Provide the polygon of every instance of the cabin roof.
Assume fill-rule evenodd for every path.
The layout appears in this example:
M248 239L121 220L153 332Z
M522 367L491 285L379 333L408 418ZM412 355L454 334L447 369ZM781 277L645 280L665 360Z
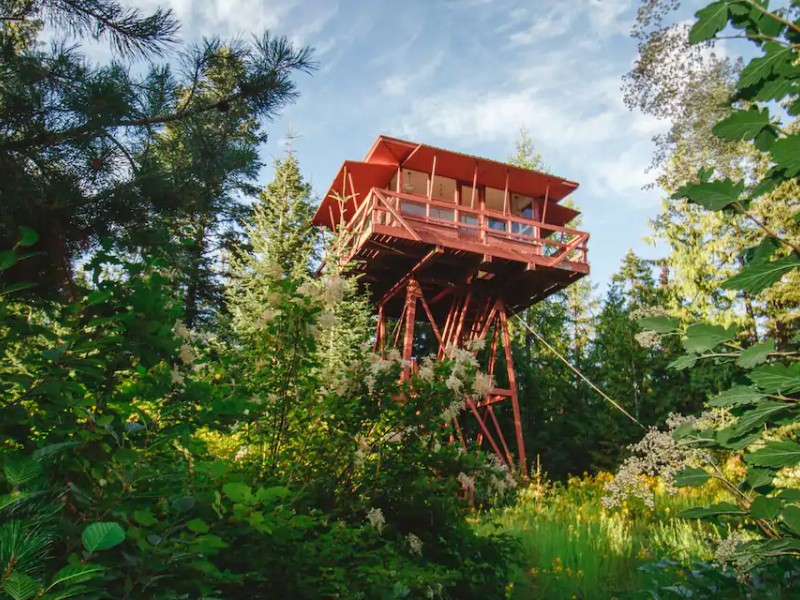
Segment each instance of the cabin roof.
M579 187L578 183L552 175L481 157L461 153L432 146L380 135L373 144L363 161L345 161L340 168L331 186L321 202L314 219L315 224L333 228L340 219L340 198L346 198L344 205L344 218L348 220L373 187L383 187L399 166L416 171L431 173L435 156L436 163L435 174L465 182L473 181L476 174L479 185L505 189L507 182L509 190L538 197L547 197L556 204ZM549 212L555 219L562 215L565 222L580 213L571 209L559 206L557 210Z

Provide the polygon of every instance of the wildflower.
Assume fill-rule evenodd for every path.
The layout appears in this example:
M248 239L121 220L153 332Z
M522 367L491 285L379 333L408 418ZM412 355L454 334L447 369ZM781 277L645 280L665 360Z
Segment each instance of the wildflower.
M435 375L433 370L430 366L424 365L419 368L418 375L419 379L426 381L432 381Z
M485 338L475 338L467 342L466 347L468 351L475 352L482 350L485 346Z
M328 330L332 328L336 325L337 321L336 316L332 313L328 311L321 313L317 321L318 325L321 329Z
M325 285L322 291L322 299L326 306L331 306L340 302L344 296L346 288L346 283L341 277L333 277L324 283Z
M442 420L446 422L450 421L456 417L460 413L463 408L464 404L463 400L459 399L450 404L441 415Z
M659 334L654 331L643 331L636 334L635 338L638 343L642 348L649 349L657 347L660 340Z
M192 363L195 359L195 355L193 349L188 344L184 343L181 347L179 354L180 360L186 364Z
M460 472L457 478L458 481L464 489L465 488L469 489L474 487L474 478L469 476L463 472Z
M278 399L277 395L273 393L269 393L267 397L267 400L269 404L273 404L277 403Z
M454 392L458 393L463 385L462 381L456 376L455 372L452 372L448 378L445 383L448 389L452 390Z
M250 454L250 446L241 446L237 451L233 459L238 462L245 458L246 456Z
M172 384L180 387L184 387L184 376L177 367L174 367L170 373L170 379Z
M472 387L473 392L479 396L485 396L492 392L493 386L492 376L479 371L476 372Z
M380 533L382 531L385 524L385 519L381 509L379 508L371 508L367 513L367 520L371 526L375 529Z
M299 295L312 299L316 297L317 291L317 286L313 282L309 281L304 281L296 290Z
M411 553L418 556L422 556L422 550L423 542L414 533L410 533L405 537Z
M183 322L177 321L174 327L174 332L179 336L184 339L188 339L191 334Z

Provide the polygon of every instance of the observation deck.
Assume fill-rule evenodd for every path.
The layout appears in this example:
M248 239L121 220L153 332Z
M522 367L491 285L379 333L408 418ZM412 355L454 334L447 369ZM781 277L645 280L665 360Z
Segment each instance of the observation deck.
M314 223L340 231L340 240L334 252L339 262L351 264L387 316L399 316L403 309L402 287L412 278L418 282L436 321L441 321L449 307L442 300L466 286L481 295L503 299L510 314L534 304L589 273L587 233L567 226L580 213L559 203L578 187L577 183L548 174L421 144L380 136L363 162L345 161L319 208Z

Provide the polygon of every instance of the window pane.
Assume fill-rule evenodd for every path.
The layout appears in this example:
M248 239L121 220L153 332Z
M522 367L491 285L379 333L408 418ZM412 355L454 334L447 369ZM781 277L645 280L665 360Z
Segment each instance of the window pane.
M487 187L485 189L485 198L486 208L494 211L503 212L503 207L505 194L504 190L500 190L495 188Z
M488 218L488 225L490 229L502 231L506 231L507 223L506 221L492 218Z
M413 202L405 201L401 201L400 208L401 212L412 215L416 215L425 216L425 205Z
M430 212L430 217L432 218L453 221L455 220L455 211L452 209L447 209L435 207L431 207Z

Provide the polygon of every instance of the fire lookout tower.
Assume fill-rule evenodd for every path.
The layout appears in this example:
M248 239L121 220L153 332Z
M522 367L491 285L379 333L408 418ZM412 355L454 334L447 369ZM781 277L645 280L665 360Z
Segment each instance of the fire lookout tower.
M587 245L589 234L565 226L580 213L560 204L579 184L555 176L430 146L380 135L362 162L345 160L317 212L313 223L336 230L343 228L336 254L343 263L350 263L369 290L378 314L376 349L392 344L400 349L403 358L414 363L415 323L428 321L442 357L449 345L468 346L476 339L486 342L484 370L504 382L482 398L467 398L464 403L478 424L471 436L456 418L453 426L465 448L468 440L487 444L508 467L527 468L508 327L509 317L558 291L589 272ZM503 431L513 428L517 452L511 451ZM396 319L395 330L387 333L387 319ZM512 413L500 414L510 405Z

